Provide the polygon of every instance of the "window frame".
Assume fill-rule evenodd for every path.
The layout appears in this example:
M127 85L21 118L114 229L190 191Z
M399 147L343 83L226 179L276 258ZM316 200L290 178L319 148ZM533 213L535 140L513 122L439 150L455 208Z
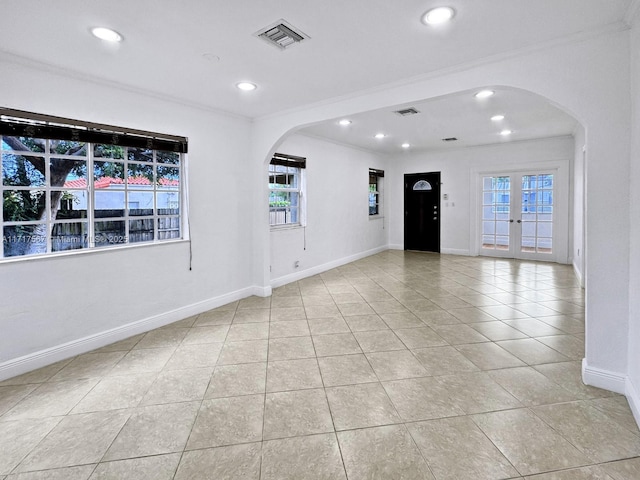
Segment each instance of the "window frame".
M186 185L186 138L166 136L138 131L130 137L121 128L117 134L104 125L86 124L77 121L0 108L0 172L6 155L21 157L41 157L44 162L44 173L43 185L5 186L4 175L0 189L3 193L3 214L0 224L4 240L0 246L0 262L21 260L153 245L188 239ZM20 221L5 220L5 191L15 191L41 192L44 197L44 212L37 218ZM52 158L79 162L86 170L78 185L52 185L51 166ZM28 252L5 257L5 239L13 233L4 229L17 226L32 226L36 236L25 235L21 242L38 241L44 251ZM101 191L122 192L124 200L121 217L100 217L97 209L96 193ZM111 189L111 183L106 189L96 188L96 181L108 175L96 176L95 162L117 163L122 170L123 181L121 188ZM96 242L97 223L111 221L124 223L124 234L119 242ZM45 152L14 150L4 141L5 137L33 138L44 140ZM144 192L152 196L151 214L146 215L132 215L129 206L130 194ZM137 220L153 221L153 236L151 240L131 241L131 223ZM68 155L52 152L52 141L70 141L84 144L84 155ZM79 217L61 218L58 213L64 211L63 202L74 202L81 195L87 199ZM150 182L143 186L129 182L136 175L131 175L130 165L146 166L151 168L151 179L142 174ZM122 158L115 159L96 155L95 145L108 145L122 147ZM177 197L175 214L168 211L161 214L158 194L169 193ZM141 149L152 152L151 161L143 162L129 156L131 149ZM160 183L165 173L160 171L162 167L170 167L167 172L175 171L177 175L177 185ZM172 238L158 238L162 221L167 222L178 235ZM64 224L78 224L77 233L56 235L56 226ZM62 192L59 209L52 216L52 192ZM170 153L174 158L168 162L159 159L159 153ZM66 242L66 248L55 250L57 241ZM114 142L100 143L85 140L101 140L111 138ZM73 195L73 199L64 199L65 194ZM157 136L143 138L142 133ZM63 183L70 182L68 173ZM174 151L167 150L174 145ZM176 138L183 144L175 143Z
M379 218L383 218L383 183L382 178L384 178L384 170L369 168L369 178L368 201L368 210L370 219ZM374 214L371 212L372 204L372 195L375 200L374 202L375 210ZM376 186L372 191L372 186Z
M306 208L305 193L306 175L306 158L302 157L278 153L275 153L272 158L268 166L269 214L269 225L271 229L295 228L305 226ZM292 206L271 206L271 197L273 193L297 194L298 200L298 205L292 208L297 209L297 221L286 221L288 214L291 220L295 216L291 214ZM293 175L296 179L293 187L280 187L276 186L270 182L271 176L276 174ZM272 219L277 219L277 214L280 210L284 211L285 219L285 223L272 223ZM284 171L276 171L278 167L287 169Z

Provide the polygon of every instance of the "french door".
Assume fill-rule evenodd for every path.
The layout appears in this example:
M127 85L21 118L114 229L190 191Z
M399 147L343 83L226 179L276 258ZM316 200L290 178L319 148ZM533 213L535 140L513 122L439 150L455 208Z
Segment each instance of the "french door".
M556 254L554 246L554 207L555 171L525 173L513 172L498 175L492 174L482 174L480 178L482 187L480 244L479 253L482 255L539 260L556 261Z

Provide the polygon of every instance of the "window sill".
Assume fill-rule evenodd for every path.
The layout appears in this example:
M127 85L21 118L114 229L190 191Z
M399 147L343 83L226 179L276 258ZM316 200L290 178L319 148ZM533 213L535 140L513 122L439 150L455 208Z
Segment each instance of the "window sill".
M270 230L273 231L291 230L300 229L304 228L304 226L300 224L288 224L284 225L274 225L270 226Z
M28 256L9 257L0 259L0 265L6 264L56 259L76 256L89 255L93 255L101 253L105 253L138 249L150 247L155 247L163 245L172 245L184 243L186 244L190 243L190 239L175 239L149 243L131 244L119 246L86 249L82 249L44 254L40 254Z
M380 220L384 219L384 215L378 214L374 215L369 215L369 220Z

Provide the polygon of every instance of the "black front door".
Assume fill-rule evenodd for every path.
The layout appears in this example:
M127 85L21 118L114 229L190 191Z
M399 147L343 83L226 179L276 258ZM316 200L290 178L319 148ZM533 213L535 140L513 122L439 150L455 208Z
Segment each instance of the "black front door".
M405 184L404 207L405 211L404 244L405 250L413 250L435 252L440 252L440 172L430 172L432 173L405 174Z

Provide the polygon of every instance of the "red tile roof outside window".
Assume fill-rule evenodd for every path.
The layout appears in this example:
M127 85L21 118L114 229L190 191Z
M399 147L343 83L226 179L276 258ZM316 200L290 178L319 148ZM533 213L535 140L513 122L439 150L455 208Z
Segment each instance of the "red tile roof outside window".
M94 183L94 187L97 189L104 189L108 188L112 185L120 185L124 184L124 180L119 178L107 177L98 178ZM128 185L152 185L151 181L145 177L139 176L137 177L129 177L127 180ZM86 179L78 179L65 182L64 187L69 188L87 188L87 184ZM179 180L175 180L162 178L158 181L160 185L166 187L179 187Z

